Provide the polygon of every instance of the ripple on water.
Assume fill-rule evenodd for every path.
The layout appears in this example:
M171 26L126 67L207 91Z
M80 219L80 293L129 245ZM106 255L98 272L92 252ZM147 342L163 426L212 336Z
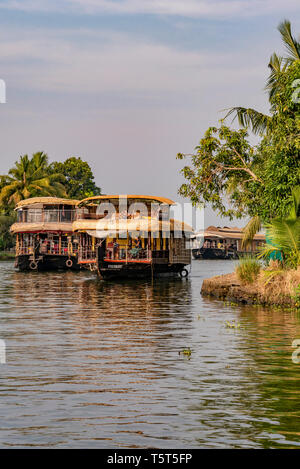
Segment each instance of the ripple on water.
M0 263L0 337L7 342L7 365L0 365L0 447L129 447L133 448L254 447L295 447L299 445L300 424L299 369L291 360L291 342L300 336L300 323L298 315L254 307L233 307L200 296L202 278L233 270L233 263L229 261L195 261L189 280L173 279L150 282L100 282L91 273L15 273L11 262ZM241 330L225 329L225 320L241 322ZM191 348L192 354L189 358L177 353L187 346Z

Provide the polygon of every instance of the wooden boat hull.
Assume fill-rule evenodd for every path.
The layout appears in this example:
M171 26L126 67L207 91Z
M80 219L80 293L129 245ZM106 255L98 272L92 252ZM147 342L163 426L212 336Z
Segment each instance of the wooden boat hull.
M217 259L238 259L238 254L234 251L227 251L227 253L224 249L212 248L202 248L200 249L194 249L192 250L192 254L194 259L212 259L210 260Z
M80 267L75 256L65 256L45 255L38 259L40 260L33 261L31 255L21 255L16 257L15 263L15 267L20 271L37 271L60 270L80 270Z
M188 274L184 264L174 264L170 265L164 264L114 264L110 265L108 264L104 265L102 264L99 268L99 274L101 278L106 279L115 279L119 278L122 279L150 279L154 277L162 276L166 275L171 276L176 276L180 275L185 278Z

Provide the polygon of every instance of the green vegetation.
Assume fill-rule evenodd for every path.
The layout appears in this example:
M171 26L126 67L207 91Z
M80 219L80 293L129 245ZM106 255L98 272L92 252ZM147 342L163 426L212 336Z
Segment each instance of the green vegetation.
M228 321L224 321L226 322L224 324L226 328L231 329L240 329L241 327L240 323L239 323L234 320L232 322Z
M26 155L20 157L19 161L16 162L14 167L9 170L8 175L1 176L0 185L0 204L6 212L15 206L19 202L24 199L37 196L57 196L62 197L67 196L64 184L64 177L58 173L54 173L50 174L48 160L48 156L42 152L37 152L30 158Z
M50 165L50 171L54 174L61 174L64 178L64 185L69 198L80 200L89 197L99 195L101 194L101 189L97 187L94 181L94 176L88 163L82 160L81 158L72 157L63 162L55 162Z
M261 266L258 260L252 257L248 256L240 259L239 263L236 268L236 274L241 283L253 283L257 278L260 272L261 268Z
M270 223L266 225L266 234L268 242L261 252L259 256L268 259L276 259L281 261L278 264L287 269L297 269L300 264L300 186L298 186L292 191L293 201L289 216L284 219L280 218L275 219Z
M9 230L11 225L13 224L16 218L14 213L13 211L10 215L2 214L0 214L0 251L6 251L13 247L14 243L14 239Z
M295 86L296 80L300 79L300 44L292 36L289 22L285 21L278 27L289 54L283 58L273 54L269 62L270 75L266 85L270 106L270 115L265 115L252 109L237 107L232 108L225 117L235 115L243 129L235 130L225 125L223 119L220 127L210 127L205 133L193 155L177 154L179 160L189 156L192 164L184 167L181 171L187 181L178 189L181 195L190 199L194 204L209 205L222 216L235 217L252 217L246 231L249 240L261 226L275 219L283 219L288 216L293 200L292 191L300 182L300 111L298 90ZM250 129L259 137L259 144L253 147L247 138Z
M4 251L0 252L0 261L7 261L14 260L15 256L14 252L7 252Z
M63 163L57 162L50 164L47 154L43 152L36 152L31 158L27 155L20 156L19 160L15 164L8 172L8 174L0 176L0 251L4 251L14 246L14 240L9 231L10 226L15 220L15 216L14 209L17 203L24 199L35 197L40 197L49 196L79 199L101 193L100 188L95 185L93 173L89 165L80 158L73 157L68 159Z
M188 347L184 349L183 350L178 352L179 355L183 355L187 357L190 357L192 353L191 349L189 348L191 347Z

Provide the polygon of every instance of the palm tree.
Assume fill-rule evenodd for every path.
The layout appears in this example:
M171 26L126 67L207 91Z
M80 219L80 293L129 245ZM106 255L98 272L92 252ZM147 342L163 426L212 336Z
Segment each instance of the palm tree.
M265 88L269 95L269 99L271 106L271 115L267 115L255 110L256 109L241 107L232 107L227 113L224 119L233 114L234 116L233 121L237 118L240 126L251 129L255 135L262 135L271 130L272 124L272 116L276 111L276 106L273 99L276 94L280 91L280 81L279 79L291 64L300 59L300 42L293 37L291 29L291 23L287 20L285 20L279 24L278 29L280 33L287 52L286 57L279 57L275 52L271 57L268 66L270 70L270 74Z
M233 120L237 118L240 126L251 129L254 134L261 136L268 133L272 130L273 117L276 113L276 104L274 98L281 90L281 83L280 78L286 71L288 67L296 61L300 59L300 42L295 39L292 34L290 21L285 20L279 24L278 29L287 52L286 57L280 57L275 53L272 54L268 65L270 72L265 89L269 93L269 98L271 115L264 114L252 108L238 107L231 108L227 113L224 119L231 115L234 115ZM245 228L241 246L245 248L251 243L255 234L263 227L260 218L257 214L248 223Z
M242 248L247 248L248 245L250 245L256 233L262 229L262 225L260 217L257 215L252 217L246 226L243 231ZM288 224L291 220L293 222L300 219L300 186L298 186L293 189L292 194L292 199L293 201L289 216L288 216L286 220ZM279 226L285 221L280 219L274 219L275 226L277 226L279 220ZM274 222L265 226L268 231ZM270 241L274 237L271 230L269 237ZM290 241L289 235L287 238ZM296 224L299 227L300 226ZM287 230L287 224L286 227Z
M273 255L277 253L281 255L285 265L290 268L296 269L300 264L300 218L299 214L300 202L300 185L293 192L293 205L289 217L285 219L275 219L269 224L266 227L268 243L263 249L259 257L269 258Z
M1 176L0 191L0 205L7 206L15 205L22 200L30 197L39 196L54 196L65 197L66 193L64 185L64 176L56 173L52 174L48 171L48 156L43 152L38 152L33 155L31 159L26 155L20 157L19 161L16 162L14 168L10 169L8 175Z

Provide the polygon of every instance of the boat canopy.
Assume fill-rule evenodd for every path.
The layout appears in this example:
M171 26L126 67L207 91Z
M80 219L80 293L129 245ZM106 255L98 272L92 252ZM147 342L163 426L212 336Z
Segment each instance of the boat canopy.
M25 199L19 202L16 206L15 210L16 210L38 204L45 205L67 205L76 206L80 201L76 200L68 199L53 197L33 197L35 198L31 198Z
M162 204L166 204L170 206L176 203L170 199L162 197L153 196L145 195L102 195L100 196L96 196L87 198L82 200L77 203L77 206L92 205L96 204L99 202L111 202L116 201L123 198L127 198L127 200L143 202L157 202Z
M72 232L72 222L50 223L42 223L44 222L36 223L17 223L19 222L13 224L10 228L10 232L14 234L18 233L49 232Z
M114 237L126 233L130 234L138 232L140 233L157 232L162 232L167 237L169 232L184 232L186 236L191 236L193 230L191 226L180 221L172 219L169 221L161 221L156 218L146 217L140 217L142 218L128 219L123 219L113 218L97 220L86 219L73 222L73 231L87 232L90 236L98 238L111 237L112 232Z

